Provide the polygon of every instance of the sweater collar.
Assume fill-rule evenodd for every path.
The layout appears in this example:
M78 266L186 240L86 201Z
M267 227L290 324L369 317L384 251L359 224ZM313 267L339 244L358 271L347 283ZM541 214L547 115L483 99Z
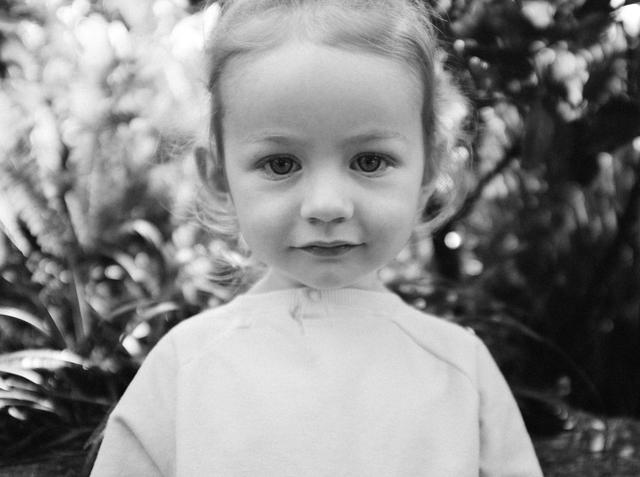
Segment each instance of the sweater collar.
M257 316L288 315L296 319L343 317L343 312L350 316L393 316L397 310L403 303L399 297L390 291L374 291L351 288L329 289L322 290L305 287L258 293L249 293L239 296L232 301L233 305L239 307L242 313Z

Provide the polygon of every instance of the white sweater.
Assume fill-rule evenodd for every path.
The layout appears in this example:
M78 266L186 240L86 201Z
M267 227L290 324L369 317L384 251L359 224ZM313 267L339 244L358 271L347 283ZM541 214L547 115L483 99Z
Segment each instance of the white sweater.
M512 394L485 346L474 334L458 326L415 310L391 293L344 289L322 291L303 288L240 296L228 304L199 314L175 327L153 349L112 414L91 476L278 476L354 476L461 477L472 476L539 477L542 473Z

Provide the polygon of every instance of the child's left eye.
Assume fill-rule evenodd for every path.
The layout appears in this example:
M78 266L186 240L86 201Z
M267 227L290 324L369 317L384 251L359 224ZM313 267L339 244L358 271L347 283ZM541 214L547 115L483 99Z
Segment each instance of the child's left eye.
M385 155L374 153L364 153L357 156L351 164L351 168L362 172L371 174L372 173L381 172L387 169L393 162Z

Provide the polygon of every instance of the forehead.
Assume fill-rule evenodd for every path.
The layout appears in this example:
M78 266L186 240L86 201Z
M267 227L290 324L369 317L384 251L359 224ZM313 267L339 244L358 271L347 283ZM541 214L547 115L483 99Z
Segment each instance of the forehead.
M304 42L291 42L277 48L260 53L245 54L232 60L225 69L221 83L221 92L225 121L240 122L245 128L264 126L266 122L273 122L288 126L297 126L300 120L310 124L335 117L342 125L357 127L361 122L392 124L397 127L420 126L419 121L423 98L420 78L411 67L399 60L370 52L349 50Z

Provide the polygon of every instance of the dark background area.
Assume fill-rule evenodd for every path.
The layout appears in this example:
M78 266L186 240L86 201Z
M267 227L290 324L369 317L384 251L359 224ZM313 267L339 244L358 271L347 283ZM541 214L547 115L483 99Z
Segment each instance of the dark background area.
M178 0L59 0L47 2L0 0L0 325L0 463L14 463L39 456L84 455L99 438L102 422L148 351L171 326L204 308L224 303L244 287L239 275L248 263L233 244L211 236L193 217L199 187L193 149L206 141L206 98L200 54L206 33L215 23L217 8ZM551 0L445 0L432 3L439 15L437 25L449 54L447 63L472 103L474 113L468 124L470 141L456 149L456 159L470 163L462 181L468 192L460 210L432 235L419 235L383 273L388 285L417 307L472 327L488 344L513 388L534 437L563 436L583 420L597 432L614 418L640 419L640 3L627 1ZM638 436L629 434L624 454L637 457ZM580 452L594 451L592 437ZM595 451L614 446L606 438Z

